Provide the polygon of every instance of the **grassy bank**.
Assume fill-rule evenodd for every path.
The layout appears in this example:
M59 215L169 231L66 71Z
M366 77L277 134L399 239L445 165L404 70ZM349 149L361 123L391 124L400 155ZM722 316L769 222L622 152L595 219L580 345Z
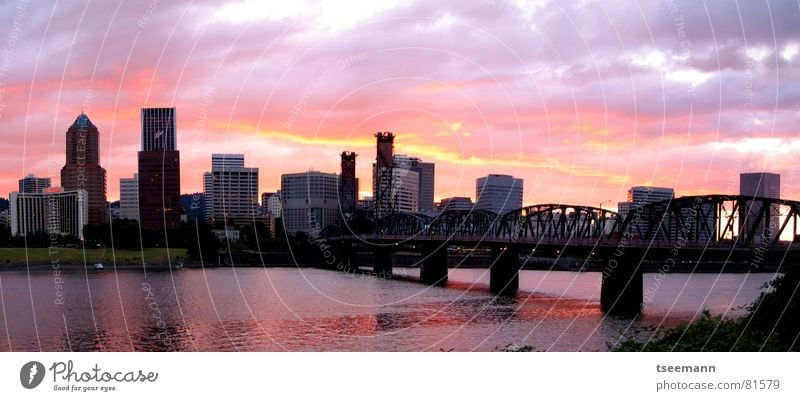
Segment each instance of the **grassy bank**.
M167 264L168 259L174 260L178 258L184 259L188 256L186 249L176 248L146 248L142 250L138 249L116 249L104 248L92 249L56 248L51 249L45 248L0 248L0 265L16 265L28 263L40 264L58 260L60 264L83 264L84 262L93 264L97 262L110 263L115 259L118 264L140 264L143 257L145 262L152 264Z
M615 347L615 351L716 351L720 352L737 351L800 351L800 270L791 268L782 276L772 281L770 289L762 293L760 297L749 306L747 315L739 319L730 319L705 313L700 319L687 325L669 329L657 328L650 331L651 340L631 339Z

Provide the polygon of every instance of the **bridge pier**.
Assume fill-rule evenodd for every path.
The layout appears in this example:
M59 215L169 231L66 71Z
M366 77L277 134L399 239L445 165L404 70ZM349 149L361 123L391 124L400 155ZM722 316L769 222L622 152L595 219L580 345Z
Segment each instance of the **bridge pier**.
M390 248L386 246L375 248L373 252L374 258L373 273L377 275L382 278L388 278L392 277L392 252Z
M645 253L627 250L620 256L612 256L607 259L602 274L601 297L601 305L604 313L619 316L636 316L641 310L641 305L643 301L643 273L640 265Z
M358 250L352 244L346 248L344 256L346 264L346 273L355 273L359 271Z
M421 267L420 276L420 281L425 284L438 285L442 286L446 284L448 279L448 256L446 244L439 244L439 246L431 246L423 248L423 256L425 259Z
M518 250L509 246L504 248L493 248L492 255L493 262L490 268L490 290L495 294L508 296L515 295L519 287L519 273L520 267Z

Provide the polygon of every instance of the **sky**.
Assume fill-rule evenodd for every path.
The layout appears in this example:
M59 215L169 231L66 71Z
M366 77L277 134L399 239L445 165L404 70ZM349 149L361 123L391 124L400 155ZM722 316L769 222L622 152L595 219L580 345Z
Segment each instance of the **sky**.
M210 169L211 153L244 153L247 165L260 168L260 191L272 191L280 187L280 174L310 170L338 172L341 151L356 151L362 196L369 194L376 131L395 132L395 151L436 163L435 198L475 195L475 178L491 173L509 174L525 179L524 204L559 203L614 207L632 185L675 187L677 195L737 193L739 172L768 171L782 174L782 198L800 199L796 159L800 151L800 1L549 1L545 0L343 1L47 1L22 1L0 1L0 152L0 197L16 190L17 180L29 173L52 178L56 185L65 159L65 131L83 110L100 130L101 162L108 172L108 199L118 199L120 178L134 175L140 142L139 108L176 106L183 194L202 190L202 173Z

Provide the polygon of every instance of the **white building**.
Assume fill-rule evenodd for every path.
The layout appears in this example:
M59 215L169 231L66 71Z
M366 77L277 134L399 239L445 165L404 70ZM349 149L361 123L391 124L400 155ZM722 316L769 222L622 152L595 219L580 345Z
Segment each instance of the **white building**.
M204 174L204 183L206 210L209 220L223 220L246 221L251 220L258 215L258 168L244 167L244 156L240 154L212 154L212 171Z
M476 179L476 197L475 208L479 210L485 210L500 214L519 209L522 207L524 180L509 175L491 174L490 175Z
M392 175L391 190L389 195L394 212L416 212L420 211L420 173L415 169L406 168L395 165L392 169ZM375 193L375 189L378 185L379 174L375 174L376 166L377 165L373 164L373 193ZM401 155L399 157L406 157Z
M636 186L629 189L627 195L627 202L618 202L618 212L624 219L630 212L635 212L639 208L652 203L673 199L675 195L675 190L671 188L648 186ZM642 215L638 221L633 222L634 235L640 233L644 236L647 232L649 221L648 216Z
M139 199L138 178L138 174L134 174L133 178L120 178L120 190L119 217L123 219L139 220Z
M393 165L395 169L402 169L412 171L418 173L418 198L416 211L423 212L431 212L435 210L434 200L435 178L435 164L430 162L423 162L419 157L412 157L405 155L393 155Z
M393 169L393 183L392 196L395 201L395 211L400 212L415 212L419 211L419 192L420 188L419 181L419 175L416 171L397 168Z
M266 192L262 194L262 210L263 214L271 216L277 218L281 218L281 210L282 206L281 197L281 192L280 190L274 193L266 193Z
M26 193L14 192L10 193L11 235L21 235L42 231L53 234L70 235L83 239L82 230L88 221L87 198L87 192L81 189L72 191L64 191L59 187L49 189L42 193Z
M315 171L302 172L304 173L282 174L280 196L282 202L282 218L285 230L289 234L293 234L299 231L314 235L329 225L338 224L340 220L339 199L339 174L325 173Z

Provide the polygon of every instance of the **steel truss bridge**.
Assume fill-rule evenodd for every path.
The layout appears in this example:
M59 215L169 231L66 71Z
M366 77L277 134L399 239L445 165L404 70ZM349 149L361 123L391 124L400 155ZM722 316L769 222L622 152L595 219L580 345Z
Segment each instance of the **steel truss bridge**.
M758 268L766 264L784 265L796 263L800 254L800 237L797 230L800 213L800 201L732 195L689 196L636 206L625 216L610 210L584 205L543 204L528 206L503 214L480 210L448 211L435 215L402 212L375 219L364 213L339 226L328 227L321 233L336 249L348 266L358 266L358 252L373 252L375 274L391 274L392 252L403 249L422 250L421 282L443 284L447 279L447 249L450 245L487 248L492 250L491 287L494 292L506 294L517 291L520 256L564 257L571 256L604 261L601 301L606 312L622 314L638 313L642 299L642 262L675 263L675 259L710 262L739 262Z

